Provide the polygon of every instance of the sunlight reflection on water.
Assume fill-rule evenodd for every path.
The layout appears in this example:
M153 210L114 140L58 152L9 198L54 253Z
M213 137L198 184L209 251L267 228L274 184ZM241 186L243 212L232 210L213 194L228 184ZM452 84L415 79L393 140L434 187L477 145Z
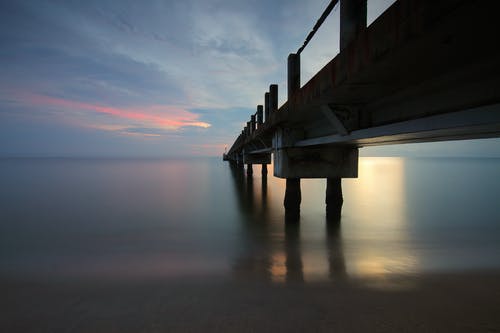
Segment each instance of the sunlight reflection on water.
M343 237L358 250L349 253L349 274L381 276L390 273L418 273L418 256L406 245L410 244L408 225L406 214L405 180L404 169L405 160L401 158L363 158L359 166L359 178L345 187L345 195L350 198L354 198L359 205L355 207L350 199L345 205L346 212L356 212L355 216L349 215L343 229ZM364 242L359 242L360 238Z

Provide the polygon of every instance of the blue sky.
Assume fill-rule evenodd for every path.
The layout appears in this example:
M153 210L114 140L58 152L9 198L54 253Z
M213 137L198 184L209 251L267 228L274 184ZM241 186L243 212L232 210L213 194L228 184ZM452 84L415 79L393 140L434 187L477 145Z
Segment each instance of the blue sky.
M0 155L19 156L144 156L220 155L226 145L230 145L258 104L263 104L263 94L272 82L280 85L280 105L284 100L287 55L298 48L328 3L328 0L307 1L293 0L266 1L262 0L244 1L224 0L142 1L111 0L87 1L17 1L0 1ZM306 81L338 52L338 7L324 24L319 34L302 54L302 83ZM496 150L500 157L497 139L465 144L408 145L399 147L366 149L367 154L396 154L407 152L450 150L461 153ZM370 0L368 20L372 20L394 1L388 0Z

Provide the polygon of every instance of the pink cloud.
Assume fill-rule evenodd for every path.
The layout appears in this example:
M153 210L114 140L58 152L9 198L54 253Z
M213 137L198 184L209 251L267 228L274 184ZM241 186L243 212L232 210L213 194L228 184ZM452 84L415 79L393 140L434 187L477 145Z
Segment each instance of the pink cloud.
M87 110L109 115L114 117L136 121L148 126L175 130L184 127L189 126L206 128L211 127L209 123L198 121L198 115L192 113L186 110L181 107L165 105L154 105L137 108L118 108L89 103L82 102L36 94L29 94L23 98L25 102L39 106L45 106L52 107L75 110Z

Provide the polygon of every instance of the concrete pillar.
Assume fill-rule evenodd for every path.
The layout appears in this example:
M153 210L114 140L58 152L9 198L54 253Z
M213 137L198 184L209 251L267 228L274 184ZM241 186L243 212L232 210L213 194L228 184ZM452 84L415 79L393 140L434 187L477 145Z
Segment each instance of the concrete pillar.
M300 216L301 190L300 187L300 178L286 178L286 186L284 202L285 212L285 217L287 221L298 220ZM300 87L300 55L296 54L290 54L288 58L288 100L290 100L293 95Z
M367 4L367 0L340 0L340 51L344 50L351 41L355 40L361 31L366 28Z
M263 107L262 105L258 105L257 108L257 123L259 130L262 126L263 122Z
M250 123L251 129L251 133L254 133L256 129L256 117L255 115L251 115L251 119Z
M262 167L262 172L261 170L262 175L267 175L268 173L267 164L263 164L261 165Z
M326 205L326 216L328 221L339 221L341 216L341 211L343 203L343 199L341 181L341 177L337 177L333 178L327 178L326 197L325 201Z
M271 93L267 92L265 94L264 112L264 122L268 123L270 112L270 94Z
M253 169L252 164L247 164L247 176L253 175Z
M269 113L271 114L277 111L278 107L278 85L276 84L271 84L269 88Z
M300 178L286 178L286 186L284 202L285 212L285 219L292 222L298 220L300 216L301 191L300 184Z

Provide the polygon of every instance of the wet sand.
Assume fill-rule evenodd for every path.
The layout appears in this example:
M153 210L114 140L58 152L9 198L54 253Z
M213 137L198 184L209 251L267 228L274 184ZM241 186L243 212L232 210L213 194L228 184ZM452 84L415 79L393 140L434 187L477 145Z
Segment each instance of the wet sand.
M225 281L220 279L207 279L167 281L92 281L40 282L1 280L0 317L0 332L213 332L274 332L278 331L297 332L500 332L500 272L469 272L457 274L445 274L407 277L403 276L370 280L348 280L331 282L303 283L297 281L282 284L252 280Z

